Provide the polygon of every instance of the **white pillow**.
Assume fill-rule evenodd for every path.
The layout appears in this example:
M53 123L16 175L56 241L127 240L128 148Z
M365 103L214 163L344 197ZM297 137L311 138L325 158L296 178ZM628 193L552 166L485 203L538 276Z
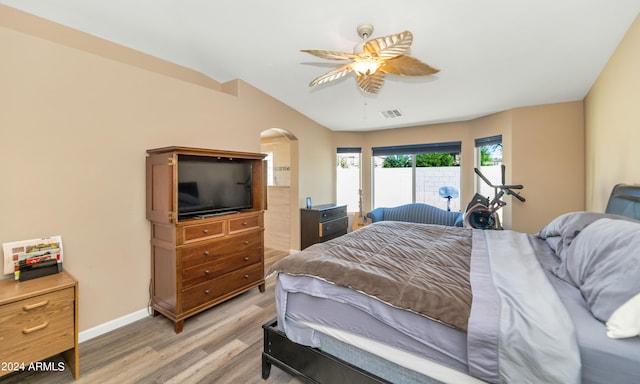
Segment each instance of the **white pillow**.
M607 331L607 336L611 338L626 338L640 335L640 293L630 299L614 311L607 321L606 323Z

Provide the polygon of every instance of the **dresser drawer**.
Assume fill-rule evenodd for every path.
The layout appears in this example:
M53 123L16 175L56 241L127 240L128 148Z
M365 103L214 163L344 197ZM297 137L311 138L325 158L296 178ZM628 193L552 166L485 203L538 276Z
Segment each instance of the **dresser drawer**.
M182 268L184 269L213 261L216 258L250 250L262 249L262 231L254 231L235 236L232 238L227 238L223 241L213 241L201 246L191 246L185 247L180 250L182 258Z
M318 224L319 228L319 237L326 237L338 233L346 234L348 227L348 217L344 217L336 219L330 221L322 222Z
M261 227L261 215L254 215L250 216L247 216L240 218L229 219L229 232L230 234L250 229L255 229Z
M263 267L261 262L229 273L220 277L194 286L183 290L183 310L187 311L217 299L234 291L256 282L263 280Z
M182 276L183 280L183 287L188 287L209 280L219 277L230 272L253 264L262 262L262 248L259 249L249 250L228 256L218 257L213 261L193 267L185 269Z
M186 243L197 241L200 241L217 237L225 236L225 220L220 220L222 221L217 221L194 225L187 225L182 228L183 232L183 242Z
M74 308L75 302L75 288L67 288L0 306L0 362L22 362L27 363L44 359L75 346Z
M320 210L318 212L318 221L320 222L329 221L338 218L347 217L347 210L346 206L340 206L332 209Z

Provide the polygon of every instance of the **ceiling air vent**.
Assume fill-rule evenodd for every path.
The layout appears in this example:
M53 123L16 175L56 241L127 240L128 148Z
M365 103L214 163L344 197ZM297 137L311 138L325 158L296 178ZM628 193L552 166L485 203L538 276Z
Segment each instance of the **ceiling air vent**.
M379 111L380 115L386 119L391 119L396 118L403 117L403 116L402 112L398 109L391 109L393 110Z

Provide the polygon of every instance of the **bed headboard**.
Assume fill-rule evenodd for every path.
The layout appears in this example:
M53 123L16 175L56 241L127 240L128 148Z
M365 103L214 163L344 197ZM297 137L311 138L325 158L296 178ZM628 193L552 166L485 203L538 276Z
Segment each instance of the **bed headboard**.
M640 220L640 185L617 184L613 189L607 205L606 212L625 216Z

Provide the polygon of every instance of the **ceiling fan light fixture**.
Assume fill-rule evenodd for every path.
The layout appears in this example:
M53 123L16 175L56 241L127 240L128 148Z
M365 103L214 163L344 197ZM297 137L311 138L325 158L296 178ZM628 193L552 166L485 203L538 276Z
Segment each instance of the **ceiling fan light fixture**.
M355 61L350 65L353 70L359 75L366 75L366 76L374 74L377 71L381 64L378 60L372 59L366 58L368 59L360 59Z
M363 40L362 44L357 44L352 53L329 50L302 50L302 51L324 59L350 61L314 79L309 83L311 87L333 81L355 72L357 85L364 92L377 94L383 85L385 74L409 76L428 76L440 71L407 54L413 40L413 34L408 30L395 34L367 40L373 31L373 26L369 24L358 25L358 33Z

